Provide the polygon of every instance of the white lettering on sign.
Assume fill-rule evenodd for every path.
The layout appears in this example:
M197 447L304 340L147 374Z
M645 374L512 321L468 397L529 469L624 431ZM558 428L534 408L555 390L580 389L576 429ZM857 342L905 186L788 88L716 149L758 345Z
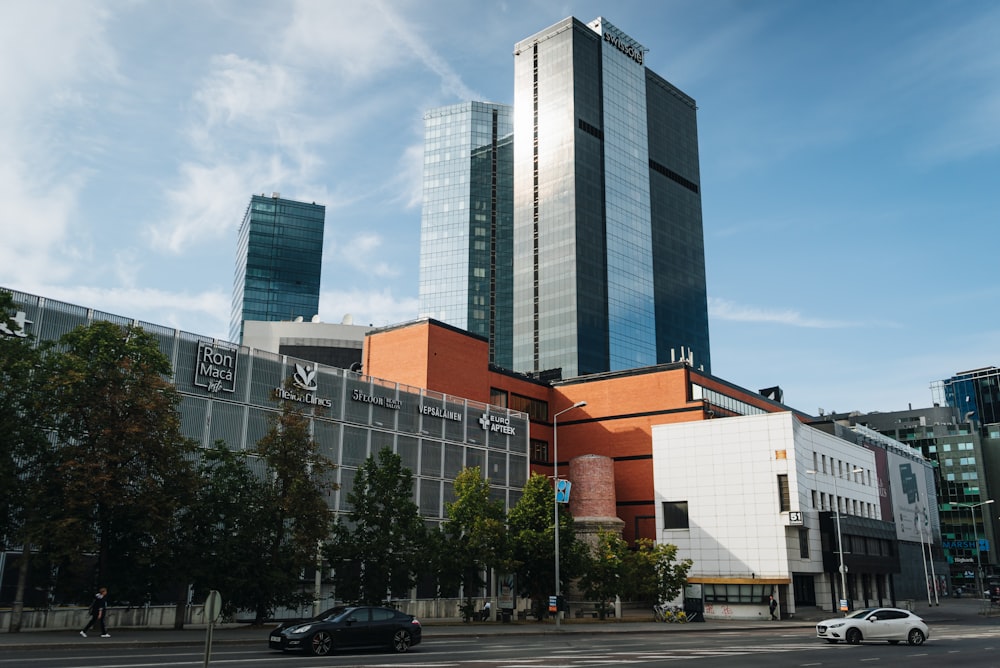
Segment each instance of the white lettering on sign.
M207 388L211 392L235 392L235 387L237 360L237 355L235 349L220 347L211 343L200 341L196 359L194 385Z
M331 399L322 398L310 392L303 394L292 392L282 388L275 388L274 393L275 397L281 400L293 401L313 405L329 408L333 405Z
M463 418L460 412L449 410L437 406L421 405L421 413L431 416L461 422Z
M402 405L401 400L389 397L366 394L360 390L355 389L352 394L352 400L369 403L374 405L391 409L397 410L401 409Z
M25 326L34 322L26 320L26 313L22 311L17 311L15 315L7 318L7 320L13 321L17 328L13 329L2 320L0 320L0 334L23 338L27 337Z
M604 40L617 48L621 52L633 60L641 66L643 63L644 55L641 47L627 43L623 39L606 30L603 34Z
M478 420L483 430L512 436L516 435L516 428L510 425L510 418L506 416L489 414L484 413Z

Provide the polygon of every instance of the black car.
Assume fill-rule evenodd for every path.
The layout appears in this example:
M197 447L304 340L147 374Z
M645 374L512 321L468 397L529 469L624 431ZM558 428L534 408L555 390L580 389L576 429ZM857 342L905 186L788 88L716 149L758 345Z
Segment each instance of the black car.
M403 653L421 641L421 623L413 616L387 607L347 606L338 606L325 611L311 619L283 623L271 632L269 638L269 648L276 650L300 651L316 655L326 655L338 648L384 646Z

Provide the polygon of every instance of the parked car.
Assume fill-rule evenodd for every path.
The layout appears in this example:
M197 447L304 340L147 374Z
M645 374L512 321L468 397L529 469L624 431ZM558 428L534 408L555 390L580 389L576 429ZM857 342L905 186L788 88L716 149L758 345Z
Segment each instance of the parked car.
M387 607L353 606L338 606L325 611L313 618L283 623L269 634L269 647L274 650L300 651L315 655L326 656L338 648L387 646L397 652L404 652L421 641L421 623L413 616Z
M893 645L905 640L909 645L921 645L930 635L929 628L921 618L909 611L896 608L879 607L859 610L843 618L830 619L819 622L816 626L817 637L824 639L830 643L836 643L842 640L850 644L858 644L863 641L887 641Z

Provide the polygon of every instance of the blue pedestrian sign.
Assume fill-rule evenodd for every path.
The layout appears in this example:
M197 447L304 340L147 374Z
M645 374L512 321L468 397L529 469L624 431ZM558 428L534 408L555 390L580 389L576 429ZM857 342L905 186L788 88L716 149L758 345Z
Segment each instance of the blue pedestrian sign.
M556 503L568 503L569 501L572 483L568 480L558 480L556 486Z

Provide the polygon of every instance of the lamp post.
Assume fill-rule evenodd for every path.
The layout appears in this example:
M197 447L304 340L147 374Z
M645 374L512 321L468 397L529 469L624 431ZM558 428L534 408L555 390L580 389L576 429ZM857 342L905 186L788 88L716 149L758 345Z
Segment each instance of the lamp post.
M556 413L553 417L553 464L554 518L555 589L556 601L556 627L560 626L559 601L561 591L560 582L559 522L558 504L558 417L571 410L585 406L587 401L579 401L571 406Z
M977 598L981 598L983 594L982 581L982 571L980 553L980 549L978 541L978 531L976 525L974 509L994 503L993 499L974 504L955 504L969 510L974 532L974 542L977 567L976 576Z
M840 516L840 512L839 494L836 481L838 476L832 473L830 475L833 480L834 494L834 501L837 505L835 517L839 562L839 568L841 583L841 594L847 601L847 593L846 570L844 563L844 556ZM849 471L850 475L863 472L863 468L854 468ZM815 470L807 470L806 473L812 475L820 473Z

